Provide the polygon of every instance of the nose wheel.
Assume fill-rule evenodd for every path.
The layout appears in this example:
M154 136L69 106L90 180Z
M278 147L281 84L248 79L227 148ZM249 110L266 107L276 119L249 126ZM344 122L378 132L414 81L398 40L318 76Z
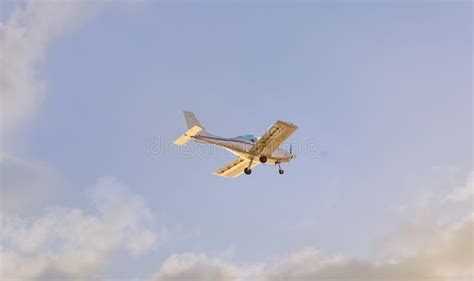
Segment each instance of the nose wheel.
M262 163L266 163L267 161L267 157L262 155L262 156L259 157L260 162Z
M278 163L279 171L278 171L280 175L283 175L284 174L284 170L281 168L280 163Z

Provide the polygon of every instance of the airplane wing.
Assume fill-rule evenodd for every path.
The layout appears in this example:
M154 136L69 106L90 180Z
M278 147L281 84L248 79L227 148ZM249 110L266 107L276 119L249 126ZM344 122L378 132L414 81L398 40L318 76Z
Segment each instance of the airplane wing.
M274 151L294 133L298 127L295 125L287 122L281 121L277 121L255 144L250 150L250 153L254 153L258 154L269 155Z
M215 171L214 174L217 175L227 177L236 177L240 175L244 172L244 170L250 163L250 161L242 158L238 158L230 162L221 168ZM260 163L257 161L253 161L251 168L254 167Z

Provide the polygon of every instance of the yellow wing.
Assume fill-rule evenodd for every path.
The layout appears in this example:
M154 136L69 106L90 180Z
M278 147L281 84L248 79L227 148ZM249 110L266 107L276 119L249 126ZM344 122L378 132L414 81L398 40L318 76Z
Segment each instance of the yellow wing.
M256 143L251 149L250 153L266 155L270 155L274 151L284 142L296 131L298 127L294 124L282 121L277 121Z
M243 173L245 168L249 166L250 162L251 161L242 158L238 158L236 159L215 171L214 174L226 177L236 177L242 174ZM251 167L249 168L251 168L259 164L259 162L257 161L253 161Z

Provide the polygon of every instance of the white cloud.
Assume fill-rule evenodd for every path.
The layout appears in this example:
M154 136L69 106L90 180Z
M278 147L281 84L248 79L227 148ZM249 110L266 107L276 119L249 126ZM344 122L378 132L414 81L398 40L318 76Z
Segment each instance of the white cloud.
M92 196L94 204L94 210L90 212L81 209L58 207L49 207L42 216L25 218L3 214L1 218L2 234L2 253L1 274L2 280L38 280L63 279L91 279L95 277L99 277L101 268L107 260L116 250L124 249L135 255L142 253L154 247L157 238L150 226L151 211L145 206L143 198L130 193L127 186L112 178L100 178L92 189Z
M159 272L151 280L161 281L182 280L215 280L226 281L243 280L246 274L247 268L232 263L218 257L216 258L212 258L204 254L185 253L180 255L173 255L164 261Z
M234 262L230 258L214 257L201 253L186 253L169 257L161 266L158 272L151 277L152 281L191 280L212 281L217 280L240 281L273 281L278 280L287 281L298 280L355 280L359 281L376 280L394 280L413 281L417 280L468 281L474 280L474 214L471 209L460 219L456 219L457 215L451 216L448 221L441 217L436 217L433 209L439 208L439 202L433 202L425 197L415 205L410 221L400 225L394 233L388 236L386 240L379 248L378 258L370 260L361 260L342 255L324 256L316 248L308 247L283 256L270 259L266 262L254 264L245 264ZM462 190L472 186L472 172ZM464 200L455 200L454 204L462 205ZM449 215L449 211L441 215Z
M249 265L237 263L221 258L214 258L204 254L186 253L169 257L162 265L159 271L150 279L154 281L189 280L212 281L216 280L235 281L271 281L280 280L284 281L319 280L401 280L405 281L426 280L463 280L467 281L474 279L474 248L473 239L474 219L472 216L457 225L440 227L434 237L426 237L430 242L411 256L396 260L388 261L365 261L342 256L326 257L322 256L319 251L311 247L300 250L285 256L273 259L265 263Z
M151 215L142 198L129 192L126 186L112 178L101 178L92 189L93 210L62 207L50 207L32 216L25 216L25 210L33 208L35 211L50 203L58 193L71 191L65 189L60 173L43 162L25 160L1 154L1 205L0 220L2 233L1 246L0 280L13 280L90 279L99 278L102 267L114 252L123 249L134 255L138 255L152 248L156 244L157 236L150 226ZM68 0L64 1L54 0L47 1L37 0L20 1L5 22L0 23L0 95L2 142L6 135L31 118L46 92L46 84L37 73L37 65L45 59L49 47L52 42L83 23L84 19L94 13L101 4L96 1Z
M471 204L474 199L474 185L473 187L474 179L474 170L470 175L465 185L465 186L457 188L451 193L447 195L446 200L446 201L459 202L466 202L470 200Z
M0 24L0 59L1 77L0 81L1 105L1 119L2 131L8 131L28 120L34 112L45 93L45 82L39 79L35 69L36 65L44 59L48 46L52 41L80 24L86 16L92 13L96 1L51 1L31 0L26 2L25 7L17 7L6 21Z

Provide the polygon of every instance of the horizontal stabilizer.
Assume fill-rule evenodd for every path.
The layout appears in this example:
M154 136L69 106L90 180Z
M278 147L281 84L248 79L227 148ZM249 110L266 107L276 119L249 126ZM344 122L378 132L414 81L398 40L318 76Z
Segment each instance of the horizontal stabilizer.
M177 139L174 142L175 145L183 145L187 143L190 140L197 135L202 131L203 131L203 128L196 125L195 125L187 131Z

